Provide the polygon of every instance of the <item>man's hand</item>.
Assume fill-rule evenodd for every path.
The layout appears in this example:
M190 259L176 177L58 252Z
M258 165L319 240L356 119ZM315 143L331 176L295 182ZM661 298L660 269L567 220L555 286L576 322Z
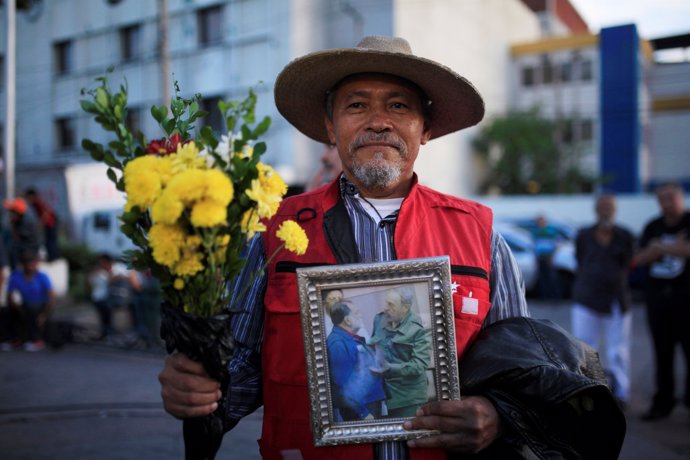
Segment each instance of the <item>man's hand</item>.
M212 413L218 406L217 402L221 397L220 383L210 378L201 364L191 360L185 354L178 353L166 357L164 368L159 375L159 379L161 386L161 394L166 412L178 418L200 417Z
M492 403L484 397L475 396L456 401L440 401L427 404L418 409L416 417L404 423L404 429L409 430L426 429L440 431L439 435L408 441L409 447L442 448L453 452L468 453L476 453L486 448L501 434L501 420Z

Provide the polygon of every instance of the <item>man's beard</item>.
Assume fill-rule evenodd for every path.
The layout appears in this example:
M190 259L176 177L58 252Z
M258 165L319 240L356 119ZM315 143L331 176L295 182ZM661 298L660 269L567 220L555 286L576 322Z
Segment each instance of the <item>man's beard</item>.
M348 150L351 161L351 170L354 177L364 188L378 190L384 189L398 180L402 173L402 160L406 158L407 154L407 150L406 146L397 136L385 133L381 134L371 133L367 133L355 139L350 145ZM385 160L384 156L382 152L375 152L372 158L368 160L361 160L355 153L358 148L369 142L384 142L389 144L397 149L400 157L392 160Z

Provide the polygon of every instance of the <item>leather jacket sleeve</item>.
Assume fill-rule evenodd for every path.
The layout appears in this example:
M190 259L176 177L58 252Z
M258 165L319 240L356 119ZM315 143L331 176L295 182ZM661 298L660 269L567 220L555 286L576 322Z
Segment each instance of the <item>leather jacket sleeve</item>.
M459 371L462 394L481 395L492 401L504 422L505 433L493 444L476 458L600 459L617 459L620 452L626 429L625 418L606 383L606 377L595 350L575 338L553 322L522 317L499 321L484 329L462 360Z

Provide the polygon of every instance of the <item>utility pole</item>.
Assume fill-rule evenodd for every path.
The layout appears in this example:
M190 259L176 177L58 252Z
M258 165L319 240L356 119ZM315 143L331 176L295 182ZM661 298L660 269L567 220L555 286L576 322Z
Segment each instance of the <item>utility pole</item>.
M161 92L162 104L166 106L170 104L171 97L170 52L169 47L168 24L168 15L167 0L158 0L159 37L161 80Z
M10 199L14 198L15 188L15 108L16 96L15 92L16 64L16 7L15 0L5 1L7 18L7 29L6 72L6 110L5 133L5 156L4 160L5 166L6 192L5 199Z

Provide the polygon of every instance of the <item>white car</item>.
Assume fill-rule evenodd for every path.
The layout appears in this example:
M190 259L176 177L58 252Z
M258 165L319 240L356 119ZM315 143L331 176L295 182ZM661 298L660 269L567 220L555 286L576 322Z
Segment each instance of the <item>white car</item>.
M525 283L526 292L535 289L538 279L538 268L536 254L534 250L534 244L531 235L525 230L515 225L507 223L494 223L494 229L500 233L506 241L511 250L518 265Z

